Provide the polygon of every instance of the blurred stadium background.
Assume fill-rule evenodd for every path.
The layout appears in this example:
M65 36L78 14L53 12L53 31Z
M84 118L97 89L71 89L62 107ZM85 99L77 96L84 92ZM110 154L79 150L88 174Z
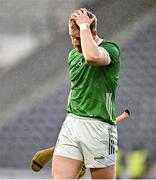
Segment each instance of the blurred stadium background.
M156 178L156 112L156 0L114 0L59 0L55 1L49 0L0 0L0 178L50 178L50 163L39 173L32 172L30 165L31 158L36 151L53 146L55 143L61 126L66 114L65 110L67 98L69 91L69 84L66 64L68 52L72 48L68 32L68 19L71 13L76 9L83 7L88 8L96 14L98 19L98 34L102 37L116 42L120 45L122 54L122 68L120 81L117 96L117 114L119 114L126 108L130 109L131 113L130 119L118 125L119 137L119 150L117 166L117 174L118 178Z

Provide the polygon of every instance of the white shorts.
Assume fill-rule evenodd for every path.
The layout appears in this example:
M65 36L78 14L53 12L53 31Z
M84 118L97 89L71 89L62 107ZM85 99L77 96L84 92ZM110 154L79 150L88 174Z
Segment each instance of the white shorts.
M115 125L111 125L109 124L94 118L82 117L71 114L68 114L64 122L57 141L54 153L54 155L57 155L74 159L82 161L84 161L86 168L101 168L109 166L114 165L116 160L117 142L117 126Z

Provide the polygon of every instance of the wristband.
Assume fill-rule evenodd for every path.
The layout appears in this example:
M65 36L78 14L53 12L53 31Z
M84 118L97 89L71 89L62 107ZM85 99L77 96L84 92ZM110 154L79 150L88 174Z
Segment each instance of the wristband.
M88 23L84 23L79 25L80 29L80 30L84 30L88 29L89 25Z

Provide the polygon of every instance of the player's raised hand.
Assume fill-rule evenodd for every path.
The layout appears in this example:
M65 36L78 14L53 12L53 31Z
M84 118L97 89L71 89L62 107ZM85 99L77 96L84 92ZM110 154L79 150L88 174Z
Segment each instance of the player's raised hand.
M81 9L74 12L71 17L73 20L74 18L78 26L80 26L82 24L88 24L90 27L90 24L94 21L94 17L89 17L86 9L85 8L81 8Z

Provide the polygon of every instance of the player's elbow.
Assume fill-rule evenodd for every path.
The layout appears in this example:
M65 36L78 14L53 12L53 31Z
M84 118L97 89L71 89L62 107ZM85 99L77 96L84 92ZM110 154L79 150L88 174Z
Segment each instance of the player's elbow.
M98 57L98 56L93 55L95 54L86 54L85 58L88 64L92 64L96 63L99 58Z
M89 55L85 57L86 60L88 64L95 62L95 57L93 56Z
M90 57L92 58L86 58L86 60L87 64L92 65L96 65L97 63L97 62L94 58Z
M86 58L87 63L90 65L104 66L105 66L109 65L110 62L105 58L106 59L102 58L93 56L90 56Z
M84 56L88 64L99 65L104 65L104 66L109 64L110 62L110 58L108 53L103 48L99 48L99 51L95 52L93 52L85 53Z

